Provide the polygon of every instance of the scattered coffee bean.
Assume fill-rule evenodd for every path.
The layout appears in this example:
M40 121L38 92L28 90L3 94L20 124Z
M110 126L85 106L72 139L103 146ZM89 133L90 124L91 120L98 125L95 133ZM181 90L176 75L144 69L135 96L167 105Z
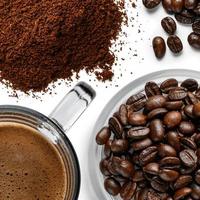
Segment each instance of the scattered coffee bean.
M108 121L109 126L103 127L97 134L96 139L96 143L101 145L104 156L100 162L99 167L101 172L105 178L105 190L110 194L114 196L118 195L124 200L199 200L200 198L200 108L200 91L197 80L191 79L187 79L180 83L175 79L171 78L163 81L160 85L154 82L147 82L144 89L146 95L142 92L132 96L127 100L126 104L122 104L116 112L112 115Z
M164 57L166 50L166 45L164 39L161 37L158 36L154 38L152 43L155 55L158 59L160 59Z
M194 33L199 34L200 34L200 20L196 20L192 25L192 30L193 28Z
M170 35L172 36L169 36L167 40L167 44L169 48L172 52L176 54L181 52L183 49L183 45L179 37L175 35Z
M173 12L178 13L182 11L184 4L184 0L171 0L172 4L171 2L172 10Z
M143 3L146 8L150 9L154 8L160 4L161 0L143 0Z
M173 35L176 31L176 27L177 29L175 21L170 17L166 17L162 19L161 24L163 28L168 34Z
M172 11L172 0L163 0L162 3L163 8L169 13L173 12Z
M184 24L192 24L195 20L195 16L194 12L193 12L189 10L185 9L180 13L176 13L175 16L176 20L181 23Z
M188 41L191 46L197 49L200 49L200 35L193 32L188 36Z

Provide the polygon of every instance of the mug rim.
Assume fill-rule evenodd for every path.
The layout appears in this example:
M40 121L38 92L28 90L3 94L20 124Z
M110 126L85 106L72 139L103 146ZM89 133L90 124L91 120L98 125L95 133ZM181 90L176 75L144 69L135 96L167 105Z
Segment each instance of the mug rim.
M73 198L72 200L77 200L80 192L81 178L80 166L77 154L71 142L67 136L64 132L61 125L55 120L54 122L54 120L39 112L33 109L27 107L12 105L0 105L0 113L9 112L15 114L20 113L29 115L34 117L44 122L49 124L51 126L60 134L63 139L64 137L64 142L69 149L72 154L73 157L72 158L74 163L73 163L75 167L75 177L76 175L75 182L75 189L74 193Z

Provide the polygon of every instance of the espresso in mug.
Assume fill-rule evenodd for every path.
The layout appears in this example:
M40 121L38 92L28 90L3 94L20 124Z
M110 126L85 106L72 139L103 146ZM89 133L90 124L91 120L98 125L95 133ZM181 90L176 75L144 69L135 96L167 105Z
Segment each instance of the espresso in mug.
M67 185L69 184L65 167L63 160L56 147L52 144L44 137L38 132L34 129L27 126L15 123L0 123L0 199L4 200L64 200L65 198Z

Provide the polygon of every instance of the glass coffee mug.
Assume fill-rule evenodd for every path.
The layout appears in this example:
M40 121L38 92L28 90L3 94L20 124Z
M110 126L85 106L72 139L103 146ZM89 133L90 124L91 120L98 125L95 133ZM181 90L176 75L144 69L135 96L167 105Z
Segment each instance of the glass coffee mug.
M24 125L31 128L36 130L39 134L50 142L57 150L61 157L63 161L67 179L66 191L62 200L77 200L78 198L80 186L80 172L78 160L75 152L72 145L66 135L66 132L80 116L91 102L95 96L95 92L88 84L81 82L73 88L64 98L58 105L51 114L47 117L40 113L36 111L27 108L16 106L12 106L6 105L0 106L0 125L4 123L12 123Z

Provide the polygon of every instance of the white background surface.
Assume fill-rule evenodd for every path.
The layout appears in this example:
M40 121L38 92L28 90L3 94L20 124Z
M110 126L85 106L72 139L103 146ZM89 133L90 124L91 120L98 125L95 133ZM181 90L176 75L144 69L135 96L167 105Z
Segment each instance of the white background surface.
M112 83L108 82L104 83L99 83L92 77L82 73L80 80L85 81L93 86L97 93L97 96L90 106L74 126L67 134L75 148L80 162L82 178L81 189L79 199L82 200L95 200L90 189L89 191L88 171L86 163L89 155L88 148L90 135L91 137L93 127L101 111L110 98L125 85L138 77L154 71L175 68L181 68L199 70L200 66L200 51L196 51L189 47L187 40L187 36L191 31L191 27L189 27L178 24L178 29L177 33L184 43L184 50L182 55L176 56L172 55L168 49L165 58L159 61L155 58L151 45L151 40L155 35L160 35L167 39L167 35L162 29L160 25L160 20L167 15L161 6L153 12L148 12L142 5L141 0L138 0L136 10L129 6L129 11L134 12L128 16L134 16L135 20L133 21L134 27L125 28L128 35L126 39L127 43L120 55L127 59L121 63L121 66L116 66L114 69L116 75ZM78 81L76 79L70 86L66 86L64 83L54 90L57 94L49 95L45 95L41 97L42 101L38 99L34 99L29 96L22 95L17 99L9 96L6 89L1 88L0 104L11 104L24 106L32 108L44 114L48 115L65 95ZM134 50L137 50L138 57L131 56L135 53ZM132 54L127 50L131 47L133 50ZM138 29L142 32L138 34ZM119 75L122 73L122 77Z

